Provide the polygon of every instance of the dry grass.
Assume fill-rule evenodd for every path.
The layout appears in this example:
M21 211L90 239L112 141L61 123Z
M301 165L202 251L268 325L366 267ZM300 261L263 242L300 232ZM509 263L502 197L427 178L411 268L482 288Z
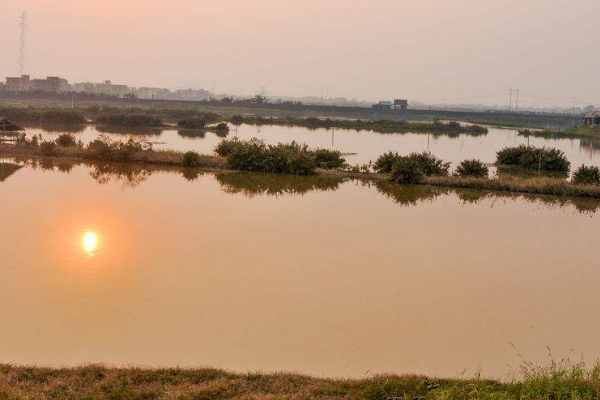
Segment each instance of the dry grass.
M507 176L495 179L479 178L465 178L453 176L441 177L436 177L432 176L425 179L425 184L433 186L474 189L529 194L541 194L545 195L577 197L600 199L600 185L583 185L571 183L563 179L551 178L544 177L527 179Z
M183 152L168 150L147 150L133 154L129 162L172 166L176 165L179 166L182 164ZM83 160L106 161L99 158L87 148L78 146L66 147L57 146L54 150L51 158L64 158L76 160ZM0 143L0 156L34 158L45 157L40 148L23 147ZM224 169L226 166L226 161L223 157L208 155L201 155L202 168L207 169Z
M423 400L462 399L530 399L597 400L600 393L599 370L597 366L590 370L579 364L573 366L553 363L549 368L532 368L525 363L522 372L522 378L503 383L498 381L481 379L429 379L424 376L408 375L404 376L390 375L375 376L363 379L327 379L287 373L266 374L260 373L237 374L215 369L146 369L132 368L120 369L97 366L57 369L0 365L0 400L32 399L41 400L92 399L104 400L121 399L143 400L164 399L190 400L249 399L296 399L300 400L317 399L355 399L378 400L415 399Z

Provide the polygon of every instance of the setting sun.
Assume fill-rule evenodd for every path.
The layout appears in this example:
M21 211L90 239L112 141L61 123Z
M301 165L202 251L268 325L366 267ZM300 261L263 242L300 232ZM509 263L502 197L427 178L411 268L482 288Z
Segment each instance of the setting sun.
M85 250L89 255L93 255L93 252L97 249L98 245L98 236L93 232L87 232L84 236L83 241L83 245Z

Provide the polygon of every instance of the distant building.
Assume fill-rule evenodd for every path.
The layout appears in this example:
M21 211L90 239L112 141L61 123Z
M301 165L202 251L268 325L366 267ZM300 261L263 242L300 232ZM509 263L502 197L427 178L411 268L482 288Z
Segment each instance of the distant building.
M23 75L20 77L7 77L6 80L5 87L7 91L16 92L25 92L31 90L31 81L29 75Z
M66 92L70 90L69 84L67 80L59 77L48 77L45 79L32 79L31 84L30 90L34 90L38 91L54 93Z
M588 126L595 125L600 125L600 110L595 110L597 111L591 111L584 115L583 119L584 123L584 125Z
M392 109L392 105L393 105L391 101L379 101L379 103L374 105L373 106L374 109Z
M395 99L393 104L393 108L395 109L399 109L404 110L408 109L408 100L400 99Z
M132 93L133 89L126 85L117 85L113 84L111 80L107 80L101 83L94 83L88 82L75 84L73 88L76 92L83 93L87 93L100 94L119 97L123 97Z

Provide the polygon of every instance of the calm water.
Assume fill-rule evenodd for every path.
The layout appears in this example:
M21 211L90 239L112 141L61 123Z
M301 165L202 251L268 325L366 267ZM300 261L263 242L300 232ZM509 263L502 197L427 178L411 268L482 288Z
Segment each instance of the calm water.
M454 136L417 133L397 134L384 134L368 131L355 131L318 129L314 130L298 127L260 126L243 125L239 127L232 127L229 138L237 136L241 139L260 138L269 143L288 142L294 140L316 147L337 149L345 153L355 153L346 157L350 164L363 164L375 159L380 155L391 150L404 154L428 150L442 159L456 163L469 158L477 158L492 164L496 158L496 152L504 147L530 143L532 145L554 147L563 150L575 169L582 164L600 166L600 147L578 139L560 139L528 138L518 135L518 130L508 129L490 128L488 135L477 136L461 135ZM155 148L182 150L196 150L202 153L211 153L222 138L210 132L202 136L185 136L174 130L166 130L161 133L156 130L153 135L146 135L155 144ZM88 126L75 135L81 140L87 143L97 137L100 133L95 126ZM27 134L40 134L49 139L57 138L61 130L50 132L40 129L28 129ZM125 133L136 133L136 131L124 130L121 134L108 133L112 138L123 139Z
M145 170L135 167L53 165L48 162L20 169L0 182L0 318L0 363L67 365L95 362L123 365L180 366L216 366L235 370L296 371L319 375L356 376L377 372L420 373L449 376L481 370L485 376L503 377L519 365L516 348L531 362L546 363L548 345L556 357L584 358L591 362L600 357L599 338L600 264L596 250L600 231L598 203L582 202L561 204L550 198L530 198L383 185L368 185L350 181L271 176L238 173L193 175L176 170Z

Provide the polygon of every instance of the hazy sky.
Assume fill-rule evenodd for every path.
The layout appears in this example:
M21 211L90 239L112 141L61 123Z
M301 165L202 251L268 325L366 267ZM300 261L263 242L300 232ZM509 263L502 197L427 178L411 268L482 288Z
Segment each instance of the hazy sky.
M18 71L19 16L22 11L28 12L26 72L35 76L60 75L72 81L98 81L106 79L136 86L162 86L176 89L191 86L250 96L265 87L270 95L320 95L321 87L329 87L330 96L354 97L374 100L398 97L431 102L508 103L509 87L521 89L521 104L554 104L569 107L571 99L600 104L600 0L167 0L3 0L0 15L1 53L0 76L13 75Z

